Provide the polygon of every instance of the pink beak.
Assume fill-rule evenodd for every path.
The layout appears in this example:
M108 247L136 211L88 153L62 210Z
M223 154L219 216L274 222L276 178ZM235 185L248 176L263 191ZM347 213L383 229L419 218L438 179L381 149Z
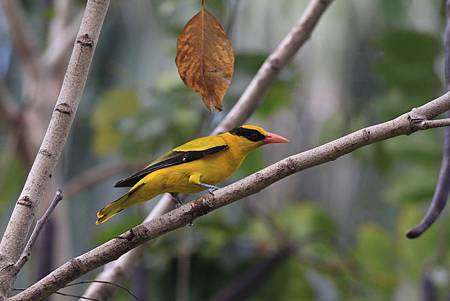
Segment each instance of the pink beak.
M266 138L262 140L265 144L276 143L288 143L289 141L288 139L280 135L276 135L278 134L268 132Z

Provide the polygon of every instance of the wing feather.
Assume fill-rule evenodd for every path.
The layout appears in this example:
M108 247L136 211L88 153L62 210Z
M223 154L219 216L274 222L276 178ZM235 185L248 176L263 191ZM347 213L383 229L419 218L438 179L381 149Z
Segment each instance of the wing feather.
M188 148L183 148L186 144L174 149L172 152L165 155L162 160L160 159L151 164L142 170L136 173L125 179L121 180L116 183L114 187L132 187L143 178L147 175L157 170L171 166L177 165L189 162L200 159L206 156L216 153L225 149L228 147L226 144L219 145L208 148L201 150L190 150L184 151L181 149L186 149Z

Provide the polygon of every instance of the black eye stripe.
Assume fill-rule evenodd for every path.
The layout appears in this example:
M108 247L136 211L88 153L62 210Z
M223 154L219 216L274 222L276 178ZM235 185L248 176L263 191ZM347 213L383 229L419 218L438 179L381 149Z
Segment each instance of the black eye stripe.
M265 136L258 131L253 129L249 129L241 127L239 127L230 131L231 134L244 137L250 140L255 142L260 141L266 138Z

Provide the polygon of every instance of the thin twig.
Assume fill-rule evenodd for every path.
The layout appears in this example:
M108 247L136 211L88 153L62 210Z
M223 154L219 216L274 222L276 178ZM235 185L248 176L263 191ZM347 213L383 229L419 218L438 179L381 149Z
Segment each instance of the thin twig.
M443 152L441 164L438 181L429 208L419 224L407 232L406 236L411 239L416 238L423 234L438 218L445 207L450 193L450 128L446 127L444 130L444 139ZM444 71L447 90L450 90L450 0L446 0L447 22L444 37L445 58L444 63ZM440 122L444 123L448 118L441 121L433 121L438 123ZM450 115L447 111L446 115L449 117Z
M82 300L98 301L102 301L101 300L93 298L86 297L82 296L76 295L65 293L58 291L54 293L62 296L64 296L78 298ZM24 288L13 288L12 291L23 291L26 289Z
M423 130L434 128L437 128L450 126L450 118L443 118L445 119L427 120L422 120L417 122L416 126L418 129Z
M32 249L40 233L50 216L56 207L63 198L63 192L58 188L55 194L54 198L45 212L42 217L38 220L32 233L28 241L20 258L15 265L18 273L28 260Z
M91 280L88 280L84 281L80 281L69 284L64 287L68 287L82 284L99 283L100 283L113 286L121 289L128 293L131 296L136 300L139 300L137 296L136 295L132 293L132 291L123 286L119 284L107 281Z
M335 160L364 146L402 135L409 135L416 132L411 118L412 112L408 112L392 120L379 124L367 127L312 149L286 158L238 181L216 191L213 195L208 193L193 201L159 217L137 226L132 229L133 236L129 240L115 238L84 254L70 260L36 283L23 292L13 297L9 301L44 299L71 281L92 270L116 259L127 252L148 241L154 239L174 230L192 223L195 219L212 211L259 192L270 185L286 177L306 169ZM427 119L431 119L450 109L450 91L444 95L414 110L414 114L420 115ZM120 236L129 236L128 231Z
M71 294L65 293L58 291L56 292L55 293L55 294L68 297L78 298L82 300L98 301L102 301L99 299L98 299L87 297Z

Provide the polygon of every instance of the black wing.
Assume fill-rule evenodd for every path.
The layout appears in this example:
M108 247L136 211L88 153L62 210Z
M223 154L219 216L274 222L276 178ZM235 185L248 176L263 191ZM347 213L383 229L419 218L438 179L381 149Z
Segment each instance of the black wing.
M161 161L149 166L125 179L121 180L116 183L114 187L132 187L143 178L150 173L163 168L189 162L200 159L208 155L216 153L228 147L227 145L222 145L199 151L192 151L182 152L176 151L165 159Z

